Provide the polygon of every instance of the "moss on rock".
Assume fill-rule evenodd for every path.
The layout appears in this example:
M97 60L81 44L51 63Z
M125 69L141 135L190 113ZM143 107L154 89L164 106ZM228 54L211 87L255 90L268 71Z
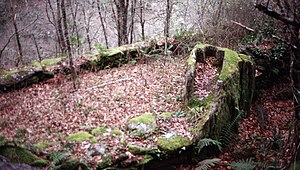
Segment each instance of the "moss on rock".
M88 141L93 142L91 143L96 143L97 141L97 139L92 135L87 132L79 131L81 132L73 133L75 134L70 134L66 139L71 142L73 141L76 142L80 143L87 140Z
M34 154L29 151L25 149L20 147L8 146L1 146L0 149L0 155L1 155L8 158L14 163L24 163L33 166L41 167L46 166L48 162L45 160L40 158Z
M48 58L44 59L40 62L36 60L33 60L31 63L32 66L38 68L42 68L55 65L62 61L66 59L66 57L60 57L56 58Z
M153 153L154 149L142 147L135 145L129 144L128 146L129 152L134 153L132 154L139 155Z
M159 137L157 143L158 148L163 151L169 152L173 152L177 150L181 149L190 145L191 143L191 141L186 137L181 136L177 135L175 136L174 136L169 139L163 136Z
M122 131L118 130L111 130L110 133L111 135L115 135L119 136L122 135Z
M128 128L132 130L138 130L140 132L151 132L155 131L156 126L157 128L156 121L156 116L153 114L149 113L145 113L145 114L139 116L131 119L131 120L128 121Z
M155 122L155 115L150 113L146 113L144 114L143 114L137 117L133 118L130 120L129 119L129 123L134 123L132 124L141 123L148 125L153 124L151 123Z
M106 133L108 128L106 127L98 127L94 129L90 132L94 135L104 136L102 135L105 133Z

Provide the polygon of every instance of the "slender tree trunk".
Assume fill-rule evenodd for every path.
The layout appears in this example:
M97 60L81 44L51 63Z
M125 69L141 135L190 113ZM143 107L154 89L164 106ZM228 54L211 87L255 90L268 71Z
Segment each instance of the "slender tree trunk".
M77 78L74 65L73 60L71 49L69 37L67 21L65 5L65 0L61 0L61 7L62 17L64 28L64 32L66 43L67 53L69 61L69 65L71 72L72 79L73 83L73 88L76 89L76 76Z
M107 35L106 30L104 19L101 11L102 11L100 4L101 6L101 2L98 0L97 1L97 7L100 20L103 32L103 35L105 39L106 48L109 48Z
M128 40L127 23L128 10L129 0L114 0L115 5L117 10L117 24L118 40L118 44L119 46L124 44L128 44Z
M295 115L296 121L297 119L299 124L300 122L300 32L299 34L300 29L298 28L294 28L292 39L293 43L297 48L292 50L293 53L291 59L291 75L293 88L294 99ZM300 126L298 127L299 129L300 127Z
M54 10L52 5L51 0L47 0L46 5L46 12L48 20L55 28L57 43L55 45L55 54L57 58L58 55L58 50L61 49L60 40L60 36L58 32L57 22ZM50 15L49 17L48 8L48 4L51 12L52 17L52 21L51 19Z
M75 3L75 9L73 9L73 5L71 5L71 11L73 22L73 33L75 30L76 38L76 49L78 56L80 53L80 40L78 27L77 20L77 15L78 7L77 0L75 0L74 5Z
M59 43L62 54L66 54L67 50L66 47L66 43L63 31L62 22L62 16L61 12L62 12L61 6L62 8L61 2L62 4L62 0L58 0L56 1L57 9L57 29L59 37Z
M130 28L130 45L133 41L133 39L134 25L135 11L136 5L136 0L132 0L131 5L131 21L130 25L131 23Z
M166 17L164 30L165 42L165 48L164 52L166 57L169 55L167 53L168 49L168 38L170 35L169 30L170 32L171 13L172 15L172 0L167 0L166 9Z
M14 11L14 7L12 1L12 0L9 1L10 12L12 19L14 30L16 38L16 42L18 50L18 58L16 64L17 67L22 66L24 65L23 58L23 54L22 47L21 45L19 32L16 19L16 15Z
M83 5L82 10L83 15L85 24L85 29L87 36L86 34L87 38L87 39L89 50L90 51L92 50L91 43L90 32L89 28L90 30L89 19L87 17L86 11Z
M140 18L139 16L140 20L141 28L141 32L142 40L145 40L145 26L144 11L144 5L143 0L139 0L140 12Z
M170 27L171 17L172 11L172 7L173 3L172 5L172 0L167 0L166 3L167 1L166 8L166 17L165 22L164 33L165 37L169 37L170 35L169 36L170 32L169 34Z

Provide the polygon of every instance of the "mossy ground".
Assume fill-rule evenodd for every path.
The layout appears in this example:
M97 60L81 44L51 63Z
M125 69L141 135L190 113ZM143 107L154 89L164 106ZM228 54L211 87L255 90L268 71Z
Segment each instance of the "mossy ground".
M106 127L98 127L94 129L90 132L94 135L104 136L102 135L105 133L106 133L108 128Z
M75 134L70 134L66 139L71 142L73 141L76 142L80 143L86 140L92 142L92 143L96 143L97 141L97 139L92 135L87 132L79 131L81 132L73 133Z
M135 124L138 123L142 123L146 125L149 125L153 123L154 121L155 123L155 118L156 118L154 114L148 113L146 113L142 115L131 119L130 121L129 119L129 123Z

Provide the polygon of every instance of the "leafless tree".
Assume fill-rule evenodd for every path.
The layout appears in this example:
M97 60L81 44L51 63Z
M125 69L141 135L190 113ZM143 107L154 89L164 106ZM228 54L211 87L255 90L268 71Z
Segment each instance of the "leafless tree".
M139 17L141 28L141 36L143 41L145 38L145 23L146 21L144 15L144 10L145 6L143 0L139 0Z
M86 33L87 40L88 44L88 48L90 52L92 49L92 44L90 34L90 27L91 17L93 16L86 16L88 15L84 4L81 8L82 8L82 12L84 19L84 26Z
M108 40L107 35L107 33L105 25L105 18L103 16L101 7L102 3L98 0L97 1L97 6L99 17L100 20L103 33L103 35L105 39L106 48L109 48Z
M115 8L116 6L117 16L117 24L118 40L118 44L119 46L124 44L128 44L128 21L127 23L128 14L129 0L114 0Z
M172 0L166 0L166 15L165 22L164 31L164 35L165 37L169 37L170 36L170 32L171 16L173 7L173 3Z
M18 55L19 53L18 58L16 64L17 67L21 65L22 66L24 65L23 58L23 54L22 47L21 45L19 32L16 19L17 16L14 11L14 5L12 1L13 0L9 0L9 9L13 24L14 28L14 32L16 39L17 46L18 50Z
M73 83L73 88L76 89L76 80L77 76L76 74L74 65L73 60L71 49L71 47L69 37L67 21L66 9L65 4L65 0L61 0L61 8L62 18L64 29L64 34L66 42L67 53L69 62L69 66L71 71L71 75ZM58 1L60 0L56 0Z
M130 17L131 18L129 31L130 35L130 43L133 43L133 39L134 27L135 21L134 17L135 19L136 7L136 0L131 0L131 7L130 12L131 10Z
M58 38L59 38L58 42L60 46L61 51L64 55L67 51L67 46L64 35L63 31L62 20L62 7L61 2L62 4L61 0L56 0L57 9L56 13L57 17L56 18L57 24Z

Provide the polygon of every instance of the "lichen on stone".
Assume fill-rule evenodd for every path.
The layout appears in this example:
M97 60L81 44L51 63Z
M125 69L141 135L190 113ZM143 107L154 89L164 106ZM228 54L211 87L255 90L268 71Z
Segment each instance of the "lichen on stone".
M71 134L65 138L70 142L76 142L80 143L84 141L89 141L93 143L96 143L97 141L97 139L92 135L87 132L79 131L81 132L79 132L72 134Z

